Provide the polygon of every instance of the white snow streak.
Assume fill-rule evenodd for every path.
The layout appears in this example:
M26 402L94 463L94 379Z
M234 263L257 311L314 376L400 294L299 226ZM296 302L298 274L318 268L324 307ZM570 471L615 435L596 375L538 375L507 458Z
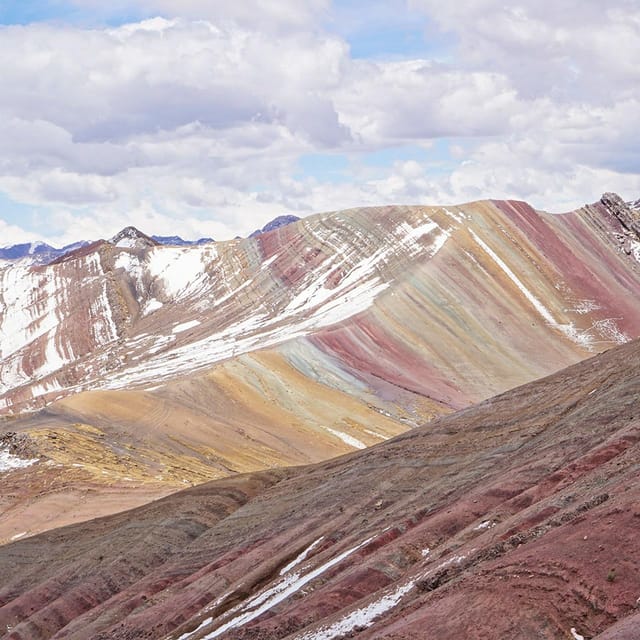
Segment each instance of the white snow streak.
M331 625L296 636L296 640L331 640L336 637L345 635L357 628L370 627L378 617L397 606L403 597L413 589L416 583L435 571L454 563L460 564L467 556L454 556L433 569L421 574L397 587L391 592L384 595L365 606L352 611ZM428 548L427 553L423 553L423 558L428 554Z
M324 427L325 430L329 432L333 435L338 438L346 444L357 449L365 449L367 445L352 436L343 432L333 429L329 427Z
M172 332L174 334L180 333L186 331L191 328L192 328L201 324L199 320L191 320L177 325L173 327Z
M306 574L301 576L299 572L284 575L280 581L256 596L239 605L225 614L237 614L212 632L203 637L203 640L212 640L232 629L242 626L255 619L281 602L332 567L338 564L356 551L370 542L374 538L371 537L342 553ZM180 640L186 640L194 635L204 625L200 625L196 631L181 636ZM316 545L317 541L310 546Z
M335 637L349 633L357 627L366 627L371 626L376 618L393 608L399 603L403 596L407 594L415 586L415 581L411 581L400 586L393 592L384 596L364 607L356 610L350 613L330 626L314 632L309 632L299 636L299 640L330 640Z
M575 628L572 627L570 630L571 634L574 639L575 640L585 640L584 636L580 635Z
M548 325L559 330L575 343L586 348L590 347L592 343L592 337L586 332L579 332L572 323L562 324L557 322L551 313L525 286L522 282L501 258L470 228L469 232L478 245L482 248L501 269L516 286L529 302L543 318Z
M316 540L312 543L293 560L284 567L280 572L281 576L287 573L296 566L306 559L309 554L324 538L324 536L322 536Z

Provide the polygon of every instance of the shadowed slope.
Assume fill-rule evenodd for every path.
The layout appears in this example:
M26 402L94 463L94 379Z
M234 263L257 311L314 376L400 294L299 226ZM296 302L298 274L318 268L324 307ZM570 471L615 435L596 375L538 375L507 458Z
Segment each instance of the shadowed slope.
M496 637L557 639L571 637L571 629L585 637L634 638L632 620L640 588L640 561L637 554L640 441L638 389L640 385L640 341L636 341L371 448L317 465L239 476L189 489L130 512L50 532L0 548L0 625L7 639L80 638L250 638L327 639L358 631L358 638L421 638L427 625L430 636L444 639Z

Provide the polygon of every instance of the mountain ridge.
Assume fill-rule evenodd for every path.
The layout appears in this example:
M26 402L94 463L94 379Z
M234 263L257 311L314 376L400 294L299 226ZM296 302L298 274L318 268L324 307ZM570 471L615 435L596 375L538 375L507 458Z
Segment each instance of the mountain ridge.
M322 277L328 280L319 281L315 285L311 274L304 276L314 264L320 266L320 261L309 252L319 252L316 255L320 257L327 255L326 265L338 264L338 258L331 257L334 250L321 237L313 238L311 247L300 246L300 252L307 252L307 256L291 254L285 260L292 261L291 266L285 266L282 273L276 273L282 260L278 254L287 251L283 243L290 240L274 236L273 233L282 233L280 230L247 241L231 241L223 244L201 246L173 250L160 248L148 255L133 255L127 247L116 247L120 251L117 253L102 243L90 246L95 248L93 253L87 253L87 247L79 249L78 261L72 261L73 254L57 265L70 275L63 277L71 279L81 276L83 268L99 275L95 285L102 289L94 306L104 309L106 320L94 315L92 336L87 336L88 344L79 348L85 352L92 342L97 346L105 339L114 346L133 332L135 323L143 327L150 323L145 320L148 315L149 321L157 315L160 317L166 314L162 306L171 301L172 296L180 296L188 306L180 305L190 314L182 322L173 322L174 329L177 329L164 339L164 343L156 341L158 350L163 351L168 342L180 343L180 333L193 329L189 335L194 335L202 330L196 329L203 321L198 313L194 314L189 308L197 310L197 296L208 295L211 289L210 303L218 308L223 302L228 302L229 296L235 296L234 289L230 288L220 295L211 286L216 286L211 274L203 271L204 261L211 261L225 271L230 268L225 264L227 260L245 260L243 253L252 254L255 266L248 272L249 279L240 273L240 287L250 285L250 278L257 277L263 282L266 274L271 282L266 282L272 292L269 304L280 308L279 314L284 316L301 313L307 304L305 296L314 301L317 299L323 307L343 289L359 290L357 281L361 271L363 277L381 283L369 292L361 286L363 311L377 295L376 291L384 291L388 286L383 279L399 277L400 273L394 271L395 260L386 256L401 255L401 260L410 263L413 259L411 255L413 251L420 260L429 259L430 248L422 244L424 238L435 237L434 254L440 251L440 243L444 245L449 237L447 228L458 228L457 236L465 236L464 243L471 243L471 252L465 246L463 249L471 261L470 267L477 269L480 263L477 262L479 254L490 259L491 270L497 268L501 278L505 278L510 286L516 286L526 305L532 306L546 324L554 325L566 333L568 338L579 345L582 342L586 348L592 339L591 334L599 335L599 339L604 337L614 342L624 339L624 328L617 327L615 318L621 315L620 310L616 309L611 318L600 318L588 332L571 328L577 321L565 323L553 319L544 305L534 294L526 289L521 278L493 250L478 233L482 232L481 226L476 230L464 231L467 226L461 214L453 214L452 218L447 208L397 208L396 211L407 211L408 215L429 215L428 211L440 211L441 220L433 221L424 217L422 226L413 227L409 224L405 228L401 218L398 221L399 226L390 234L382 226L387 223L380 217L380 210L353 210L354 212L343 212L345 221L356 215L355 225L367 225L369 222L366 218L376 215L380 221L374 223L370 231L384 247L378 251L365 239L360 240L358 250L367 256L361 267L353 268L347 277L341 267L332 267L333 271L329 270ZM625 266L626 271L637 269L637 259L640 257L640 244L637 230L626 226L635 224L621 200L607 200L602 209L612 218L602 219L601 213L594 212L597 217L593 223L603 224L603 222L612 228L604 232L616 240L612 242L606 236L598 240L601 245L603 240L612 245L608 251L620 251L636 258ZM562 216L544 218L545 222L541 225L543 219L524 204L505 205L505 212L501 212L499 218L490 224L498 224L498 231L502 228L506 230L505 224L520 225L526 232L537 233L533 240L541 247L543 242L548 242L551 247L554 233L579 233L584 231L584 225L571 222L567 230L556 224L556 229L550 228L550 223L562 221ZM595 309L587 308L602 305L597 296L609 297L608 291L602 290L604 275L594 278L594 284L580 278L577 279L578 286L586 291L598 293L589 301L586 297L575 309L578 316L590 315ZM292 287L294 290L302 284L305 277L311 276L309 281L312 288L308 295L303 288L297 298L294 294L288 305L278 301L280 294L272 288L272 273L284 287ZM338 219L321 214L320 217L312 217L303 224L306 226L296 227L297 223L280 229L299 229L301 233L306 233L305 229L313 229L316 224L322 237L326 232L321 230L325 220L330 221L329 233L340 233ZM551 259L555 270L560 271L564 268L562 261L571 258L565 239L564 246L555 241L555 255L541 253L538 265ZM319 324L328 323L331 324L358 313L358 304L345 305L342 301L338 306L334 302L335 318L330 314ZM54 360L73 363L76 357L70 354L75 353L79 347L71 345L61 348L60 346L47 346L53 356L54 350L59 353ZM613 308L627 305L624 300L606 300ZM386 271L382 279L376 270L380 268L375 262L380 261ZM478 278L466 265L457 268L465 268L467 278ZM262 325L274 322L268 320L269 309L264 309ZM213 360L205 359L206 364L226 355L224 349L218 355L212 354ZM229 355L245 349L235 339L236 346ZM603 248L594 246L594 250L601 253L593 258L603 259ZM622 313L622 322L628 322L629 311ZM503 205L473 205L471 206L499 208ZM130 348L128 352L135 351L135 344L129 338ZM28 272L16 272L15 277L27 276ZM576 268L590 269L586 267L586 256L582 260L582 266ZM334 278L343 282L337 287L331 281ZM51 387L59 387L59 381L49 383ZM273 271L273 261L278 259L276 272ZM629 216L620 220L620 210ZM12 353L5 347L3 358ZM100 332L95 325L97 320L102 326ZM602 232L596 228L589 233L596 234ZM28 301L21 302L22 307L28 306ZM58 327L64 327L52 318L51 323L56 322ZM29 331L22 340L29 340ZM26 376L32 376L33 372L25 371ZM394 209L382 209L383 214ZM363 211L366 217L362 217L357 211ZM576 278L576 274L571 272L567 275ZM113 365L115 366L118 357L112 359ZM189 366L198 366L196 361L189 364ZM290 234L292 238L299 232L295 231ZM340 239L340 242L347 243L347 238ZM319 241L320 245L314 248L313 244ZM41 279L47 272L37 275ZM564 286L562 282L556 283L558 287ZM166 324L172 326L168 316ZM451 282L452 286L460 286L458 283ZM618 278L618 287L623 284ZM56 311L56 316L65 311ZM258 244L246 244L247 242L257 242ZM359 233L354 226L353 233ZM521 259L516 253L513 257ZM526 267L524 262L519 268ZM564 257L559 252L565 251ZM12 274L5 268L5 273ZM542 250L548 252L549 247ZM537 230L531 224L537 225ZM631 276L637 279L637 274ZM66 293L59 294L66 297ZM54 338L68 340L68 338ZM505 308L504 313L509 314Z

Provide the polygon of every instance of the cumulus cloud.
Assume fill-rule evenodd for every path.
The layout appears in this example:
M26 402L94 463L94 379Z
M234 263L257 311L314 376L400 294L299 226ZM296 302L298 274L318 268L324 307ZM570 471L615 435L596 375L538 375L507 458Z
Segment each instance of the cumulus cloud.
M640 68L635 62L640 54L640 16L636 0L558 0L552 3L527 0L505 3L500 0L462 0L446 3L435 0L409 0L411 6L426 12L433 21L456 36L459 48L456 63L471 68L490 69L506 74L521 94L528 97L550 95L556 100L585 100L591 103L611 102L620 94L631 90L640 77Z
M637 162L640 139L636 124L640 97L640 19L632 1L559 0L552 5L526 0L506 4L497 0L462 0L454 3L410 0L409 7L426 15L430 24L454 37L455 47L447 56L391 60L354 58L344 37L329 32L331 9L328 0L229 3L215 0L118 0L109 7L138 11L141 19L118 27L84 27L41 23L0 28L0 64L3 69L3 89L0 95L0 191L17 202L40 207L51 236L66 241L77 239L80 230L105 237L130 222L154 233L174 233L177 218L183 235L225 237L247 233L287 210L298 213L385 202L452 202L484 197L524 197L537 206L559 209L595 199L603 190L618 189L630 198L640 191ZM404 160L372 172L357 161L366 153L410 145L426 147L443 138L451 149L449 169L432 172L429 164ZM296 171L299 157L309 153L337 153L349 159L348 180L336 185ZM102 10L97 0L72 0L77 5Z
M328 13L331 6L330 0L243 0L239 2L230 2L226 0L112 0L108 3L98 0L66 0L78 8L91 10L92 14L105 17L126 13L136 15L141 18L151 15L160 15L171 18L183 18L200 21L209 21L213 23L234 22L262 32L282 33L312 26Z

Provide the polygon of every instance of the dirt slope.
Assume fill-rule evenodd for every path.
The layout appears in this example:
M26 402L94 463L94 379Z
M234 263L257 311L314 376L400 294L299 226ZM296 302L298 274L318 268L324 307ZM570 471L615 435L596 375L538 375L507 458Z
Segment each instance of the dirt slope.
M638 548L640 489L640 341L636 341L367 449L319 464L237 476L191 488L129 512L56 530L0 547L0 626L5 640L157 638L312 639L348 637L371 638L479 638L554 639L575 637L617 639L637 638L640 559Z

